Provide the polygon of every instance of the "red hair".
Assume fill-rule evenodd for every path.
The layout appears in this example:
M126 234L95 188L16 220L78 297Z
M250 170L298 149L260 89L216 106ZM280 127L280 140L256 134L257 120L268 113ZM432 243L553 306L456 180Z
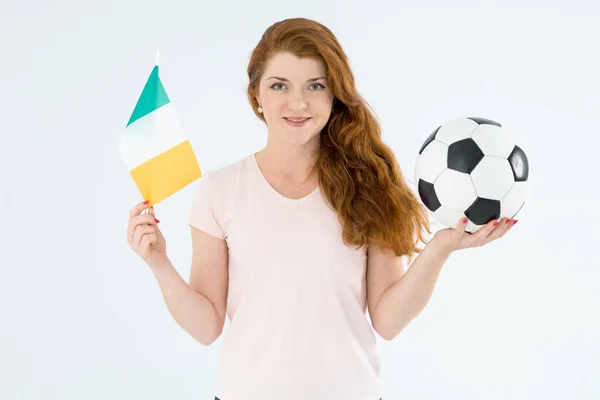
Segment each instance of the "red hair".
M319 173L319 182L323 195L337 213L343 229L342 238L347 245L357 246L372 245L393 251L397 256L419 253L418 242L426 242L424 232L430 233L429 220L427 211L406 183L392 150L382 141L381 128L367 104L357 91L354 78L347 57L333 33L325 26L313 20L302 18L294 18L277 22L267 29L252 53L247 70L249 80L247 95L257 117L264 121L264 117L257 111L258 105L256 98L259 83L269 58L280 52L289 52L300 58L309 58L324 62L329 85L334 95L333 109L329 120L321 132L321 142L316 167Z

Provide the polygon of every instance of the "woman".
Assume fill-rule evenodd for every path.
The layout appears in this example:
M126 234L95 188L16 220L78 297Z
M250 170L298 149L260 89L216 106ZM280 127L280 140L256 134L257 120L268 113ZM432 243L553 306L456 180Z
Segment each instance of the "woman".
M227 400L335 399L376 400L382 396L379 378L380 367L375 334L390 341L424 308L431 295L440 270L453 251L482 245L505 235L514 224L493 221L474 234L465 233L466 222L437 232L427 241L424 233L430 233L427 213L404 180L391 150L382 141L379 125L356 89L348 60L332 31L309 19L287 19L269 27L254 50L248 68L248 99L258 118L265 122L268 134L266 147L236 162L205 174L197 184L190 215L193 249L191 275L188 284L181 278L167 256L166 245L153 209L140 202L131 212L128 231L130 246L149 264L157 279L171 315L188 333L206 347L222 334L226 314L231 322L223 342L216 399ZM405 274L406 260L413 260L411 267Z

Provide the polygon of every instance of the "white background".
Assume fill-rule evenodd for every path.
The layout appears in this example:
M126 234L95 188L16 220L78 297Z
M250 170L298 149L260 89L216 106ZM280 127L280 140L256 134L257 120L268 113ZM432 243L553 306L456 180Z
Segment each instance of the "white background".
M350 58L359 90L375 111L407 177L412 177L416 153L424 139L442 122L462 115L492 118L511 128L531 161L531 194L514 230L502 240L483 248L455 253L444 267L430 304L392 343L380 340L384 399L600 399L600 263L598 259L598 156L600 116L600 5L594 1L431 1L419 2L375 1L168 1L0 1L0 227L0 399L212 399L221 339L207 349L194 341L169 316L153 274L129 248L125 236L128 211L141 199L120 158L117 144L160 49L162 78L204 170L212 170L235 161L264 146L266 130L252 112L245 96L246 68L251 51L268 25L285 18L301 16L318 20L333 30ZM191 252L187 217L193 189L189 186L156 207L172 261L187 281Z

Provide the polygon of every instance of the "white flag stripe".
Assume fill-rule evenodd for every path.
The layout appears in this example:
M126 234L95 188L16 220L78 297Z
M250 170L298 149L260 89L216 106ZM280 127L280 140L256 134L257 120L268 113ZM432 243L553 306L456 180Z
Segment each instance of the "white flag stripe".
M123 160L130 171L138 166L163 153L169 150L188 139L176 115L175 109L173 108L172 103L168 103L149 114L135 121L127 127L119 145Z

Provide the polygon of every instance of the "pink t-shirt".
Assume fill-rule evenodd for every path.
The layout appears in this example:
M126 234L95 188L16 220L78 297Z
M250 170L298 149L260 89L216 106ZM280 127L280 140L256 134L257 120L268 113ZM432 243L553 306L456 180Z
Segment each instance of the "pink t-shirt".
M197 182L189 219L190 225L226 241L229 249L229 285L227 314L230 324L224 335L215 395L222 400L375 400L381 398L380 361L375 335L367 316L366 299L366 248L352 248L343 243L337 214L325 202L319 188L300 200L290 199L278 193L263 176L253 153L236 162L206 173Z

